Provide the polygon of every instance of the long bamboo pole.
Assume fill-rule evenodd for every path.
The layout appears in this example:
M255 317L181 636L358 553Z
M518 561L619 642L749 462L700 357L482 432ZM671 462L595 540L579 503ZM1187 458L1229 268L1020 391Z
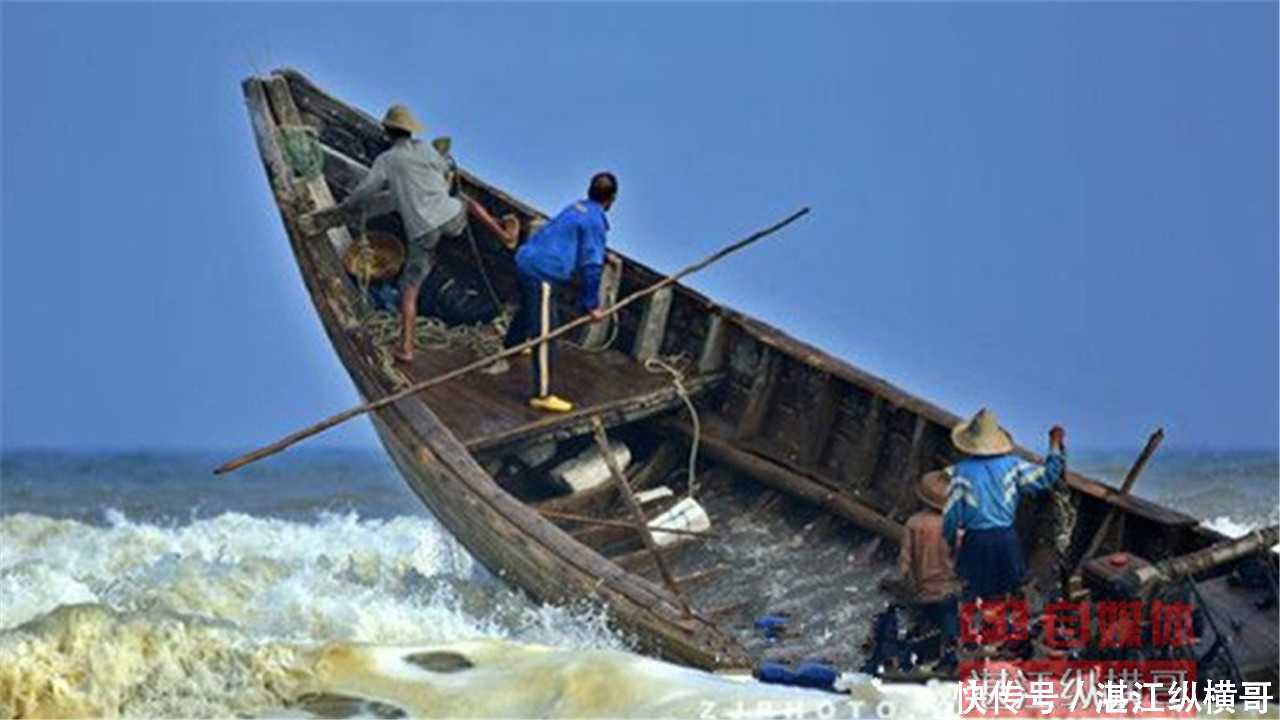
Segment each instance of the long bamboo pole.
M433 378L410 385L383 398L343 411L224 464L214 470L214 474L223 474L278 453L301 441L354 418L386 406L431 387L447 382L490 365L498 360L514 356L541 343L556 339L594 320L591 315L584 315L543 335L489 356L477 360ZM601 311L602 316L614 315L621 309L706 267L782 229L810 212L806 206L775 224L741 239L647 287L634 292Z

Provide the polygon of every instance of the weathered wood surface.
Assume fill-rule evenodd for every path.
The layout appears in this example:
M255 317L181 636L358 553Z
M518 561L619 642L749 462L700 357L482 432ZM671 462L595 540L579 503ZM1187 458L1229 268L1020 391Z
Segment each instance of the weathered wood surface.
M628 572L574 541L554 525L501 490L426 405L413 397L381 408L371 417L381 439L413 490L480 560L543 600L559 601L596 596L608 603L620 623L638 633L655 652L703 667L742 666L748 662L741 650L710 622L698 616L684 617L683 609L671 595L644 579ZM333 310L355 292L331 246L308 243L296 224L296 210L285 197L279 198L282 216L308 292L340 359L365 397L385 395L392 388L377 369L376 354L363 333L350 332ZM260 146L268 147L275 131L271 123L254 121ZM251 112L263 94L260 81L248 81L245 89ZM264 164L275 188L280 169L264 152Z
M589 433L592 419L599 416L608 427L629 423L682 405L682 400L667 375L649 372L617 351L591 353L563 343L558 347L552 382L554 390L576 403L573 412L554 415L528 408L527 401L531 385L531 358L522 357L511 358L509 371L500 375L473 374L423 390L419 395L472 452L487 455L503 452L532 438L550 442ZM440 375L474 360L476 354L465 346L421 350L412 365L401 368L414 382ZM689 378L684 385L694 397L714 389L723 375L708 375Z
M1275 629L1280 623L1280 610L1275 602L1268 602L1269 589L1247 589L1233 585L1229 577L1219 576L1197 584L1197 592L1212 614L1227 621L1218 626L1231 646L1231 653L1245 679L1253 681L1271 681L1274 689L1277 677L1277 660L1280 656L1280 635Z
M279 125L302 127L303 121L295 105L287 83L283 78L273 77L265 81L265 88ZM335 201L325 176L321 173L318 177L307 179L294 178L293 183L301 188L303 197L308 203L311 210L324 210L335 206ZM326 236L335 249L340 253L350 246L352 239L346 227L338 226L326 230Z
M885 537L899 544L904 530L902 525L857 501L833 489L760 456L737 447L732 440L717 432L714 424L704 421L700 446L707 455L758 481L811 503L864 529ZM686 423L677 421L663 424L669 429L686 435L692 432Z
M711 313L708 318L708 326L705 339L701 348L697 367L700 373L707 373L720 371L724 368L727 336L726 324L721 316L717 313Z
M633 346L632 356L640 363L656 357L660 354L666 332L667 321L673 298L672 288L666 288L651 295L644 309L637 338Z
M757 436L763 426L777 382L779 363L773 350L766 349L760 354L746 407L742 412L733 433L733 440L743 440Z

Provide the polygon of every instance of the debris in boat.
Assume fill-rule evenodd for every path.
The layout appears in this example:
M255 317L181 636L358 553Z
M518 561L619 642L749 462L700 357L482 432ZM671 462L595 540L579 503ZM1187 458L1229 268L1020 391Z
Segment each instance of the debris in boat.
M594 447L589 447L574 457L561 463L550 470L548 476L567 487L568 491L573 493L582 492L603 484L610 480L610 470L602 454ZM631 449L623 441L611 441L609 447L610 455L620 468L625 470L632 460Z
M790 614L785 612L776 612L761 616L753 622L754 629L758 630L765 639L771 642L786 634L790 625Z
M805 661L793 670L786 664L778 662L764 662L756 673L756 677L761 683L786 685L833 691L836 682L840 675L830 664L818 661Z
M665 498L674 496L674 491L668 486L665 485L636 492L635 497L638 502L643 505Z
M536 468L551 461L556 455L558 444L554 441L535 441L522 446L515 454L516 458L527 467Z
M677 534L664 531L671 529L680 531L705 532L711 529L711 521L704 507L692 498L686 497L648 523L655 542L659 547L677 542L682 537Z

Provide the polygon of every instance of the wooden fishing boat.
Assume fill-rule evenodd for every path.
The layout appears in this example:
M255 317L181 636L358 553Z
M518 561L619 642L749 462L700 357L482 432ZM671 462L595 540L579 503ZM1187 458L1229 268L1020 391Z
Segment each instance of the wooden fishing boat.
M536 414L525 406L528 368L516 361L506 375L468 375L376 410L370 417L381 441L408 483L439 521L485 566L542 602L600 602L646 652L711 670L752 667L765 659L823 658L846 668L857 666L868 619L885 604L876 588L890 568L904 518L918 509L913 485L920 474L956 460L948 433L959 417L795 338L679 284L619 312L608 347L564 347L554 381L578 406L565 415ZM308 234L302 216L330 207L348 194L389 141L375 118L330 96L297 71L281 70L243 83L256 141L306 287L338 356L364 399L382 399L402 386L368 328L371 300L341 262L353 232L345 226ZM1102 546L1157 563L1226 542L1190 516L1072 472L1067 480L1080 508L1077 537L1089 538L1110 510L1116 515ZM1194 568L1194 587L1219 620L1237 667L1250 674L1275 675L1277 651L1275 588L1249 588L1236 581L1232 571L1252 556ZM631 456L624 478L566 494L548 468L598 447L599 430ZM445 272L475 273L478 259L501 298L517 297L511 254L494 236L477 229L475 254L464 242L441 244ZM1056 585L1052 550L1033 529L1047 517L1047 503L1021 509L1032 574L1044 589ZM544 214L463 170L461 188L496 216L513 212L527 226ZM639 527L688 497L694 498L710 519L709 532L652 533ZM418 381L477 359L466 346L427 350L405 374ZM663 276L629 257L614 285L623 294L651 285ZM790 613L788 632L782 638L767 638L753 624L766 613ZM302 137L321 167L312 175L283 148ZM370 226L398 234L399 221L392 212L370 220ZM686 467L694 440L698 451L693 485Z

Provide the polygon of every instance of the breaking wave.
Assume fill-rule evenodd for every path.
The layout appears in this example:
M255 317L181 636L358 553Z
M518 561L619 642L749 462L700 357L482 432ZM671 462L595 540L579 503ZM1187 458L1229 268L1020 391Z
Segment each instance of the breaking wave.
M628 652L630 640L611 628L602 609L586 605L569 609L535 604L493 578L429 518L360 519L356 514L328 514L308 523L233 513L168 526L135 521L111 511L104 526L25 513L0 518L0 717L412 716L417 717L532 716L569 717L774 715L787 703L811 715L875 715L877 703L919 704L931 717L940 689L890 690L863 683L851 699L792 689L739 682L654 661Z

